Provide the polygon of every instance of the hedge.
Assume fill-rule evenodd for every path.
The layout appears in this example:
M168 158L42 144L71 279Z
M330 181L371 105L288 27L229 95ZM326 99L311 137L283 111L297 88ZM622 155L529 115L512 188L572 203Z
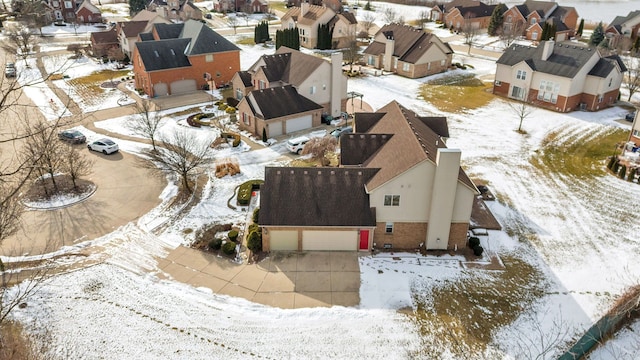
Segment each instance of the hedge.
M222 138L227 139L232 138L233 140L232 146L235 147L239 146L241 141L241 138L239 134L233 133L222 133L221 136Z
M249 204L253 190L259 189L264 182L263 180L250 180L240 185L237 197L237 201L239 205L245 206Z
M222 250L225 254L230 255L234 254L235 252L236 247L236 243L231 241L227 241L222 247Z

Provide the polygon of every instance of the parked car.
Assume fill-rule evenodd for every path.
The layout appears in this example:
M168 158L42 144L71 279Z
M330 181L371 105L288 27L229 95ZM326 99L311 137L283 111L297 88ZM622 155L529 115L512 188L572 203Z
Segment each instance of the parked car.
M321 122L325 124L329 125L333 119L334 118L330 115L326 113L323 113L321 116Z
M633 122L636 115L636 112L634 111L632 112L631 112L625 115L625 120L632 122Z
M299 137L293 138L288 140L286 144L286 148L291 152L293 153L300 154L305 145L310 139L306 136L301 136Z
M5 64L5 76L9 78L10 77L16 77L17 73L16 71L15 64L11 62L9 62Z
M352 126L347 126L345 127L341 127L337 128L330 132L330 135L336 138L338 138L343 134L347 133L351 133L354 131L353 130Z
M207 13L206 15L205 13L205 18L208 19L212 19L212 15L211 13Z
M85 143L86 139L86 138L80 131L76 130L65 130L58 133L58 138L61 140L69 142L74 144L78 144Z
M101 152L105 154L111 154L119 151L119 147L115 142L107 138L103 138L92 142L87 145L88 149L92 151L96 151Z

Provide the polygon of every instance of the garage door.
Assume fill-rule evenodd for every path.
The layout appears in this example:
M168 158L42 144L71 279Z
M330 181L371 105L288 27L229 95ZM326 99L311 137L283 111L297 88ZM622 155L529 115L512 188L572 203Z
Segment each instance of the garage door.
M269 138L271 138L282 135L282 124L281 120L276 122L266 124L268 129L267 133Z
M272 230L269 232L270 236L270 251L294 251L298 250L298 230Z
M197 87L196 80L194 79L187 79L183 80L179 80L171 83L171 95L175 95L193 92L197 91Z
M286 133L290 133L306 129L310 129L312 126L312 115L308 115L303 117L292 119L286 121Z
M158 83L153 86L154 92L154 96L165 96L169 94L168 91L168 85L165 83Z
M314 250L337 251L357 251L358 232L354 230L342 231L322 231L308 230L303 232L303 250Z

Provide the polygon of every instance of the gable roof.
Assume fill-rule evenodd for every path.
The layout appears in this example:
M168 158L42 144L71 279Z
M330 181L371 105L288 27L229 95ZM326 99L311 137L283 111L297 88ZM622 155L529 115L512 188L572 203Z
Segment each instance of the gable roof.
M136 15L132 17L131 21L145 21L147 22L159 16L161 17L158 13L154 12L145 9L140 11L136 14Z
M618 55L614 55L603 58L601 58L595 66L590 70L589 75L605 78L616 68L616 66L620 68L622 73L628 70Z
M538 47L531 47L519 45L513 45L506 49L502 56L498 59L496 63L512 66L524 61L530 66L532 70L562 77L573 78L593 56L600 56L596 49L571 44L554 43L552 53L547 60L542 60L542 54L546 41L542 41Z
M185 53L185 51L191 39L164 39L166 40L148 41L140 41L135 44L142 60L146 71L152 71L192 66L189 60Z
M619 33L623 32L622 31L622 25L628 21L633 19L639 16L640 14L640 10L635 10L637 11L631 11L628 15L624 16L616 16L612 22L608 25L607 29L614 29Z
M421 117L401 105L394 100L380 109L376 112L385 114L371 125L365 133L370 134L394 134L385 141L379 141L380 148L376 149L367 149L372 155L361 163L363 167L380 169L372 179L366 184L369 191L382 185L420 163L424 161L429 161L435 164L438 148L446 148L444 140L426 124L430 121L424 121L425 117ZM356 149L357 144L349 143L361 141L359 137L361 129L357 115L356 118L356 129L359 133L345 134L341 136L341 146L347 146L347 148ZM458 181L472 189L476 189L464 171L460 168ZM357 160L356 156L346 158L351 162Z
M480 3L474 6L460 6L456 7L460 10L461 15L465 18L469 18L488 17L492 15L492 13L497 5L489 5L478 2Z
M158 40L176 38L180 37L180 35L184 26L184 23L175 24L171 23L172 24L161 23L157 23L152 25L158 37Z
M392 23L384 26L377 32L376 37L380 34L384 34L385 38L394 40L394 51L393 56L404 62L414 63L418 61L423 54L432 46L434 38L437 39L436 35L403 24ZM379 41L373 41L364 51L364 53L374 55L382 55L385 51L385 44ZM444 43L445 47L444 51L448 54L453 52L448 43Z
M249 105L254 115L263 119L267 120L314 110L317 110L323 107L299 94L294 86L288 85L278 87L274 87L251 91L242 101L246 101Z
M328 11L334 14L336 13L333 10L327 7L315 5L309 5L307 10L304 16L300 16L301 12L301 7L292 7L282 16L281 21L287 20L290 18L297 22L300 25L314 25L321 16Z
M378 171L375 169L321 168L265 167L265 180L261 189L259 225L298 226L376 226L375 214L369 203L369 196L365 191L365 183Z
M213 53L240 50L237 46L220 35L201 22L194 20L189 20L184 23L174 24L154 23L153 26L158 37L157 40L178 39L189 39L188 46L181 51L187 56ZM140 39L147 39L150 37L144 34Z
M270 82L279 81L296 86L298 86L303 82L318 68L326 61L321 58L316 56L305 54L299 51L284 46L280 46L274 55L264 55L255 63L248 70L257 72L260 67Z
M93 32L91 34L91 39L94 44L107 44L118 43L117 32L116 26L110 29L105 31Z
M84 8L94 14L101 14L101 13L100 9L93 4L88 0L83 0L81 4L78 7L76 11L76 13L77 15L79 11Z
M250 87L253 85L251 79L252 81L251 74L247 71L238 71L237 74L240 79L245 87Z
M124 33L126 38L136 37L144 30L147 25L147 21L131 21L127 22L123 22L119 23L120 30Z

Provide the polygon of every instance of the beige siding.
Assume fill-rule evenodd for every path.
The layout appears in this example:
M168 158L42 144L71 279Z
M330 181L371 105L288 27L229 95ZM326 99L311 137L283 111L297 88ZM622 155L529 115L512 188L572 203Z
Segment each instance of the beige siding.
M452 222L459 222L468 223L470 218L475 195L475 192L468 187L459 182L458 182L457 186L455 199L452 220Z
M306 79L299 85L295 84L299 94L319 104L325 104L330 102L331 78L331 64L323 60L323 63ZM315 93L311 94L310 90L312 86L315 86Z

